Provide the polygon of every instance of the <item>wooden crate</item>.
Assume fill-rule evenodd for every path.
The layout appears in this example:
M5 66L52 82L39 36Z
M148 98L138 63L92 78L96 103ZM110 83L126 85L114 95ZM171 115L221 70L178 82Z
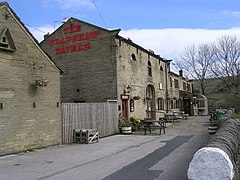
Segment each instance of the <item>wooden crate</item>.
M94 143L99 141L99 134L97 129L77 129L73 130L73 142L76 143L83 143L87 144Z

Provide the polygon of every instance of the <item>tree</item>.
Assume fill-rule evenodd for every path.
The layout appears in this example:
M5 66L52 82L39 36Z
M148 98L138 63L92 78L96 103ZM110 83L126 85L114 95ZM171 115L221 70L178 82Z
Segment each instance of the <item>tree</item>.
M214 48L212 44L206 44L206 43L198 46L194 45L189 46L185 47L185 50L181 57L181 59L176 61L177 66L184 70L188 72L192 78L196 80L196 82L200 84L202 94L205 94L205 90L207 86L206 79L211 76L210 66L211 66L214 54Z
M217 42L215 43L214 48L214 60L211 69L214 75L222 81L226 86L231 94L231 99L235 106L239 109L240 105L239 101L240 95L240 42L237 38L236 36L224 36L220 38L219 38Z

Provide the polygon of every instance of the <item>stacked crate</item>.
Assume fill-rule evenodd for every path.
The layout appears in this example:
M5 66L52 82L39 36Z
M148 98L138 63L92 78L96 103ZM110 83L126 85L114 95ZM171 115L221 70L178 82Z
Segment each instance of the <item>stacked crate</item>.
M73 130L73 142L76 143L83 143L87 144L94 143L99 141L99 134L97 129L77 129Z

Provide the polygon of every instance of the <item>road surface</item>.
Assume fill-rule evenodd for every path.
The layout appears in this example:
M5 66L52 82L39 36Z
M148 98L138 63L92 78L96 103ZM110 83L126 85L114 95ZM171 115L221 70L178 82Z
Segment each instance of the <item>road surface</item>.
M145 135L143 131L135 133L131 135L116 135L100 139L99 143L89 144L77 144L56 146L31 152L8 156L0 157L0 180L101 180L132 180L136 179L141 180L186 180L188 166L195 152L207 143L210 137L208 133L208 117L189 117L187 120L167 126L166 133L159 136L157 132Z

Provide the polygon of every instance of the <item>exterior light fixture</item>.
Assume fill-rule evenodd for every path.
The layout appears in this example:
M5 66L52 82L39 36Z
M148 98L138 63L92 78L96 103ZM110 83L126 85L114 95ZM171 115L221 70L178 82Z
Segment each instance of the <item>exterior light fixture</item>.
M129 93L132 91L132 88L129 84L126 88L126 92Z
M124 94L129 93L132 91L132 87L129 85L127 85L124 89Z

